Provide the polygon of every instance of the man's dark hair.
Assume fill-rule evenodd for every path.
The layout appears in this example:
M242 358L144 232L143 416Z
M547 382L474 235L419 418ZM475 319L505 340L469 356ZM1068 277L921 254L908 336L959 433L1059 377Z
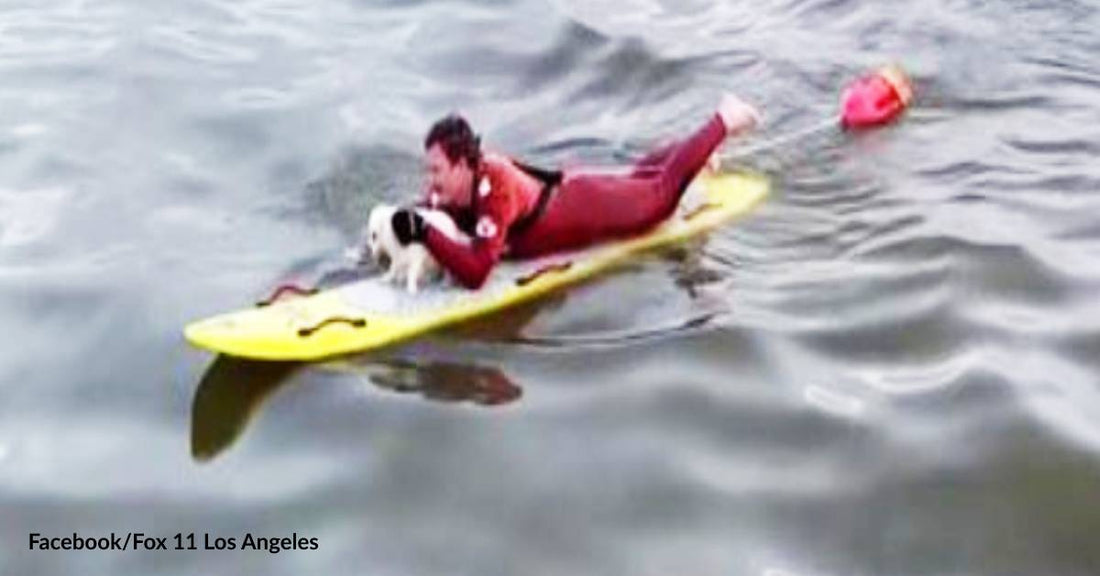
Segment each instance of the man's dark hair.
M480 139L473 131L468 122L460 114L452 113L434 123L429 131L424 143L425 150L430 149L433 145L438 144L450 162L455 163L461 159L466 161L472 169L479 164L481 156Z

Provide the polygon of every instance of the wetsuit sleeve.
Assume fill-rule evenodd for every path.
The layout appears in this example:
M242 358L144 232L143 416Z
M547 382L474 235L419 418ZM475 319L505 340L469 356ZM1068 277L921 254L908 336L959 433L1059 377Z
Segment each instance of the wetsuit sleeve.
M493 242L478 238L468 244L457 242L435 229L429 226L425 243L432 255L460 284L469 289L477 289L484 283L493 267L500 259L504 246L503 242Z

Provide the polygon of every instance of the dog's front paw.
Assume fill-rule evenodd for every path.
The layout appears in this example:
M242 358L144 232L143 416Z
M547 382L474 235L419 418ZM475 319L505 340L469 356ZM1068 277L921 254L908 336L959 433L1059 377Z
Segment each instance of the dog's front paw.
M413 267L409 272L406 278L406 289L408 293L415 294L419 292L422 274L419 266L415 265Z

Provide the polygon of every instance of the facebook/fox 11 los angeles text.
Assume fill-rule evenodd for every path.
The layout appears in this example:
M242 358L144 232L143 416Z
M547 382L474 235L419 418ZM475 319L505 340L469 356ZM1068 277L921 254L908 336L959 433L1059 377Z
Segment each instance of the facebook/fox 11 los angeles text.
M243 538L213 536L203 532L200 542L194 533L178 533L172 537L159 537L137 532L118 533L112 532L108 535L86 537L74 533L70 536L60 537L45 536L39 533L29 533L29 550L119 551L198 550L224 551L229 550L257 550L276 554L282 551L301 550L317 550L319 546L318 539L298 536L297 532L285 537L254 536L250 533L246 533Z

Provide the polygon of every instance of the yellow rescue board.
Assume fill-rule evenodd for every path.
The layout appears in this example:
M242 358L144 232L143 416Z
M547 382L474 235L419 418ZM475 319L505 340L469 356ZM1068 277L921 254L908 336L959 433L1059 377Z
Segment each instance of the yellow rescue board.
M255 359L307 361L369 350L404 341L437 329L529 301L554 290L583 280L640 252L676 243L714 228L751 210L767 196L769 185L764 176L747 173L703 174L694 181L674 216L649 232L624 240L605 243L582 251L552 255L534 260L500 263L482 289L472 292L452 285L428 287L416 295L408 294L399 286L384 284L374 277L309 296L280 301L268 306L234 312L191 323L184 329L187 340L197 347L224 354Z

